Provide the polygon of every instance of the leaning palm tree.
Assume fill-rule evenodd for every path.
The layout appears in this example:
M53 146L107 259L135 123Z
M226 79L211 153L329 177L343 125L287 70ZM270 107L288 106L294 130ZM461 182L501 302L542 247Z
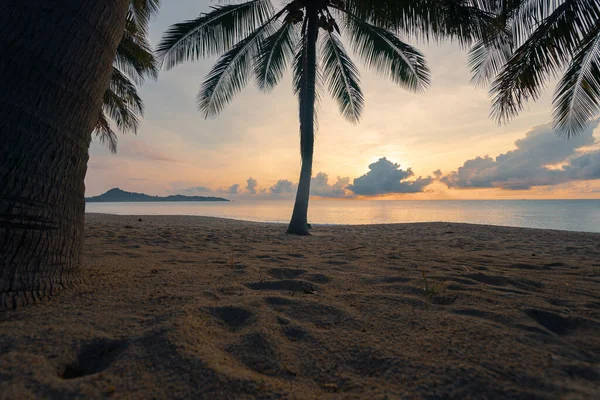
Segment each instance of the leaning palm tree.
M493 79L491 93L493 97L492 114L499 122L506 122L519 113L529 99L534 100L539 98L549 78L564 72L554 92L553 105L554 128L558 133L570 137L579 133L600 110L600 0L486 0L485 9L495 15L494 22L489 25L489 34L472 48L470 59L476 84L485 84Z
M84 227L84 182L91 136L111 73L113 60L125 26L129 0L65 0L61 1L1 0L0 5L0 46L2 53L0 62L0 309L31 302L56 292L76 281L82 250Z
M359 120L364 104L358 69L350 58L342 42L343 36L367 65L406 89L416 92L425 89L429 83L429 70L421 53L387 29L385 23L355 13L341 0L294 0L275 10L271 0L251 0L239 4L217 5L209 12L195 19L173 25L165 34L157 49L158 57L168 69L182 62L223 53L202 85L198 97L198 108L208 117L217 115L247 83L253 74L260 90L269 91L279 82L287 66L293 63L293 89L299 100L301 170L294 208L287 232L293 234L308 235L307 216L312 170L315 124L315 106L321 84L325 83L344 117L353 123Z
M150 17L156 13L159 7L159 0L132 0L123 36L118 48L109 85L104 95L103 104L98 117L98 121L93 133L98 140L108 146L112 153L116 153L118 138L111 125L111 120L122 133L137 133L139 122L139 117L143 116L144 106L135 86L142 84L147 77L156 78L158 72L154 55L147 39L148 24Z
M117 47L122 38L132 0L69 0L42 2L31 0L1 0L0 5L0 47L3 53L0 62L0 310L30 303L60 291L78 281L84 234L84 182L87 166L89 145L110 77ZM146 21L157 2L153 0L133 0L135 9L145 11L135 15L139 24Z

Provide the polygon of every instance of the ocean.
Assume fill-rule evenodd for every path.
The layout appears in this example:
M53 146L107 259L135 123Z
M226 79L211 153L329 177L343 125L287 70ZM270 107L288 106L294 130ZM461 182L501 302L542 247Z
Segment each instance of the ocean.
M309 208L309 221L313 224L378 224L420 222L454 222L588 232L600 232L600 200L432 200L428 201L326 200L311 200ZM86 203L86 212L126 215L190 215L218 217L252 221L285 223L289 221L294 199L282 200L216 202L161 202L139 203Z

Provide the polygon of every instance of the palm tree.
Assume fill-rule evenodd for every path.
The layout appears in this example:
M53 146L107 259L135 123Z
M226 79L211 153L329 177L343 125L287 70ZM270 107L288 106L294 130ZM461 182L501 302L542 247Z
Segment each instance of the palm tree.
M244 3L213 6L211 11L195 19L173 25L165 34L157 49L158 58L169 68L185 61L222 54L202 85L198 97L198 107L207 117L214 116L245 86L253 74L260 90L268 92L278 83L288 65L293 63L293 89L299 100L301 170L295 204L287 233L305 235L309 234L307 221L314 143L315 104L321 84L325 83L344 117L351 122L359 121L364 102L358 70L342 44L342 33L366 64L408 90L417 91L425 89L429 83L429 73L425 60L420 52L400 39L380 21L356 13L342 0L292 0L276 10L270 0L251 0Z
M158 0L133 0L130 5L123 37L118 47L109 85L104 95L103 104L99 114L98 121L93 133L98 140L108 146L112 153L116 153L118 138L111 126L111 119L123 133L136 133L139 125L139 117L143 116L144 105L137 92L136 85L142 84L146 77L156 78L158 72L154 55L147 39L148 24L150 17L156 13L160 5Z
M579 133L600 110L600 0L486 0L486 11L495 14L494 23L490 24L487 39L476 44L471 51L470 60L474 74L474 83L484 84L493 79L491 93L493 97L492 114L499 122L506 122L519 113L529 99L537 100L544 89L546 81L564 71L554 93L553 104L554 127L558 133L570 137Z
M49 295L77 281L84 233L84 183L90 140L111 74L113 60L125 26L130 0L2 0L0 6L0 162L0 308L15 307Z

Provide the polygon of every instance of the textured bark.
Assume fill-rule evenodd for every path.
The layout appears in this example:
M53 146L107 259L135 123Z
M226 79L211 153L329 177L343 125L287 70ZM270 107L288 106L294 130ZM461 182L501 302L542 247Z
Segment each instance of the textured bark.
M315 102L316 70L316 46L318 35L318 16L316 8L307 6L307 27L305 40L307 40L306 52L303 56L304 80L299 94L300 100L300 125L301 147L302 164L298 187L292 217L286 233L301 235L309 235L307 218L310 192L314 146L314 124Z
M91 136L112 69L112 62L123 31L129 0L0 0L0 308L9 308L29 303L54 293L76 282L84 235L84 184Z

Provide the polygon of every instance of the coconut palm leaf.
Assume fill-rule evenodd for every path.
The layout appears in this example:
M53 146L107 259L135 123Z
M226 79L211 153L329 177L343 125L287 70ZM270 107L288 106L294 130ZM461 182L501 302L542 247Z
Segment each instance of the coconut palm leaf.
M191 61L220 54L230 49L237 43L264 23L272 15L272 6L270 0L254 0L239 4L232 4L212 7L212 11L195 19L172 25L165 33L156 50L160 63L165 65L168 70L185 61Z
M468 44L480 39L482 34L493 15L484 8L481 3L488 0L347 0L347 9L361 19L387 29L396 29L403 33L420 39L437 41L448 38L456 40L462 44Z
M129 18L124 35L117 49L115 60L115 66L138 84L143 83L146 77L157 78L158 70L153 52L145 36L141 35L133 21Z
M142 101L137 92L135 85L120 71L116 68L113 68L113 72L109 86L105 93L103 107L104 112L115 122L117 126L122 132L126 132L130 131L136 134L139 124L138 115L142 116L144 107Z
M274 33L275 29L273 22L284 12L282 11L269 19L261 26L244 39L239 42L230 50L221 56L203 83L197 98L198 107L207 117L217 115L231 100L235 95L245 87L252 71L252 62L260 50L260 46L263 40Z
M294 56L294 51L298 38L294 24L283 23L277 31L263 41L255 61L255 71L257 86L262 90L267 92L273 89L280 80L289 62Z
M346 52L339 38L334 33L326 33L323 38L321 48L322 58L321 62L323 70L324 81L328 84L331 95L337 101L341 114L350 121L355 123L359 120L364 104L364 100L360 85L359 71Z
M555 128L561 133L569 137L574 136L583 129L586 125L600 110L600 20L596 27L588 33L575 53L570 65L557 87L554 96L554 112Z
M505 31L487 40L482 39L473 45L469 52L468 64L471 70L472 74L471 82L476 86L483 86L488 84L500 72L502 68L511 56L512 52L512 37Z
M498 121L505 122L519 113L528 99L536 100L544 87L544 82L548 77L557 73L568 63L570 56L579 42L581 32L589 30L592 20L586 7L594 0L565 0L552 14L542 21L528 39L514 53L493 83L491 91L493 95L492 114Z
M139 119L143 114L143 104L134 84L142 84L147 77L156 78L158 71L155 58L147 39L147 31L150 18L157 13L160 5L160 0L132 0L126 22L124 33L117 50L110 82L104 97L104 102L93 134L100 142L106 144L114 154L117 149L117 136L112 128L109 120L113 119L118 128L124 133L131 132L136 133L139 125Z
M135 85L120 71L114 66L108 89L104 92L103 106L99 114L99 118L93 133L96 138L102 143L108 146L110 150L113 154L117 152L117 145L118 141L116 133L112 129L109 119L113 121L120 130L124 133L130 132L137 133L139 122L138 115L143 116L143 103L137 92Z
M390 79L406 89L417 92L425 89L430 84L430 73L425 58L418 50L402 41L390 31L368 23L354 15L346 12L345 26L354 50L363 60L368 67L373 68L381 75Z
M512 21L514 40L520 43L524 43L528 38L546 18L550 17L561 5L565 3L565 0L514 0L510 1L505 0L501 1L503 9L502 13L508 21Z
M105 114L103 110L99 114L98 121L95 128L93 133L97 140L108 147L112 154L116 154L118 141L116 133L111 129L110 123Z
M146 37L148 32L148 26L151 18L157 14L160 8L160 0L132 0L130 4L128 18L132 20L137 26L139 31L142 35L142 36Z

